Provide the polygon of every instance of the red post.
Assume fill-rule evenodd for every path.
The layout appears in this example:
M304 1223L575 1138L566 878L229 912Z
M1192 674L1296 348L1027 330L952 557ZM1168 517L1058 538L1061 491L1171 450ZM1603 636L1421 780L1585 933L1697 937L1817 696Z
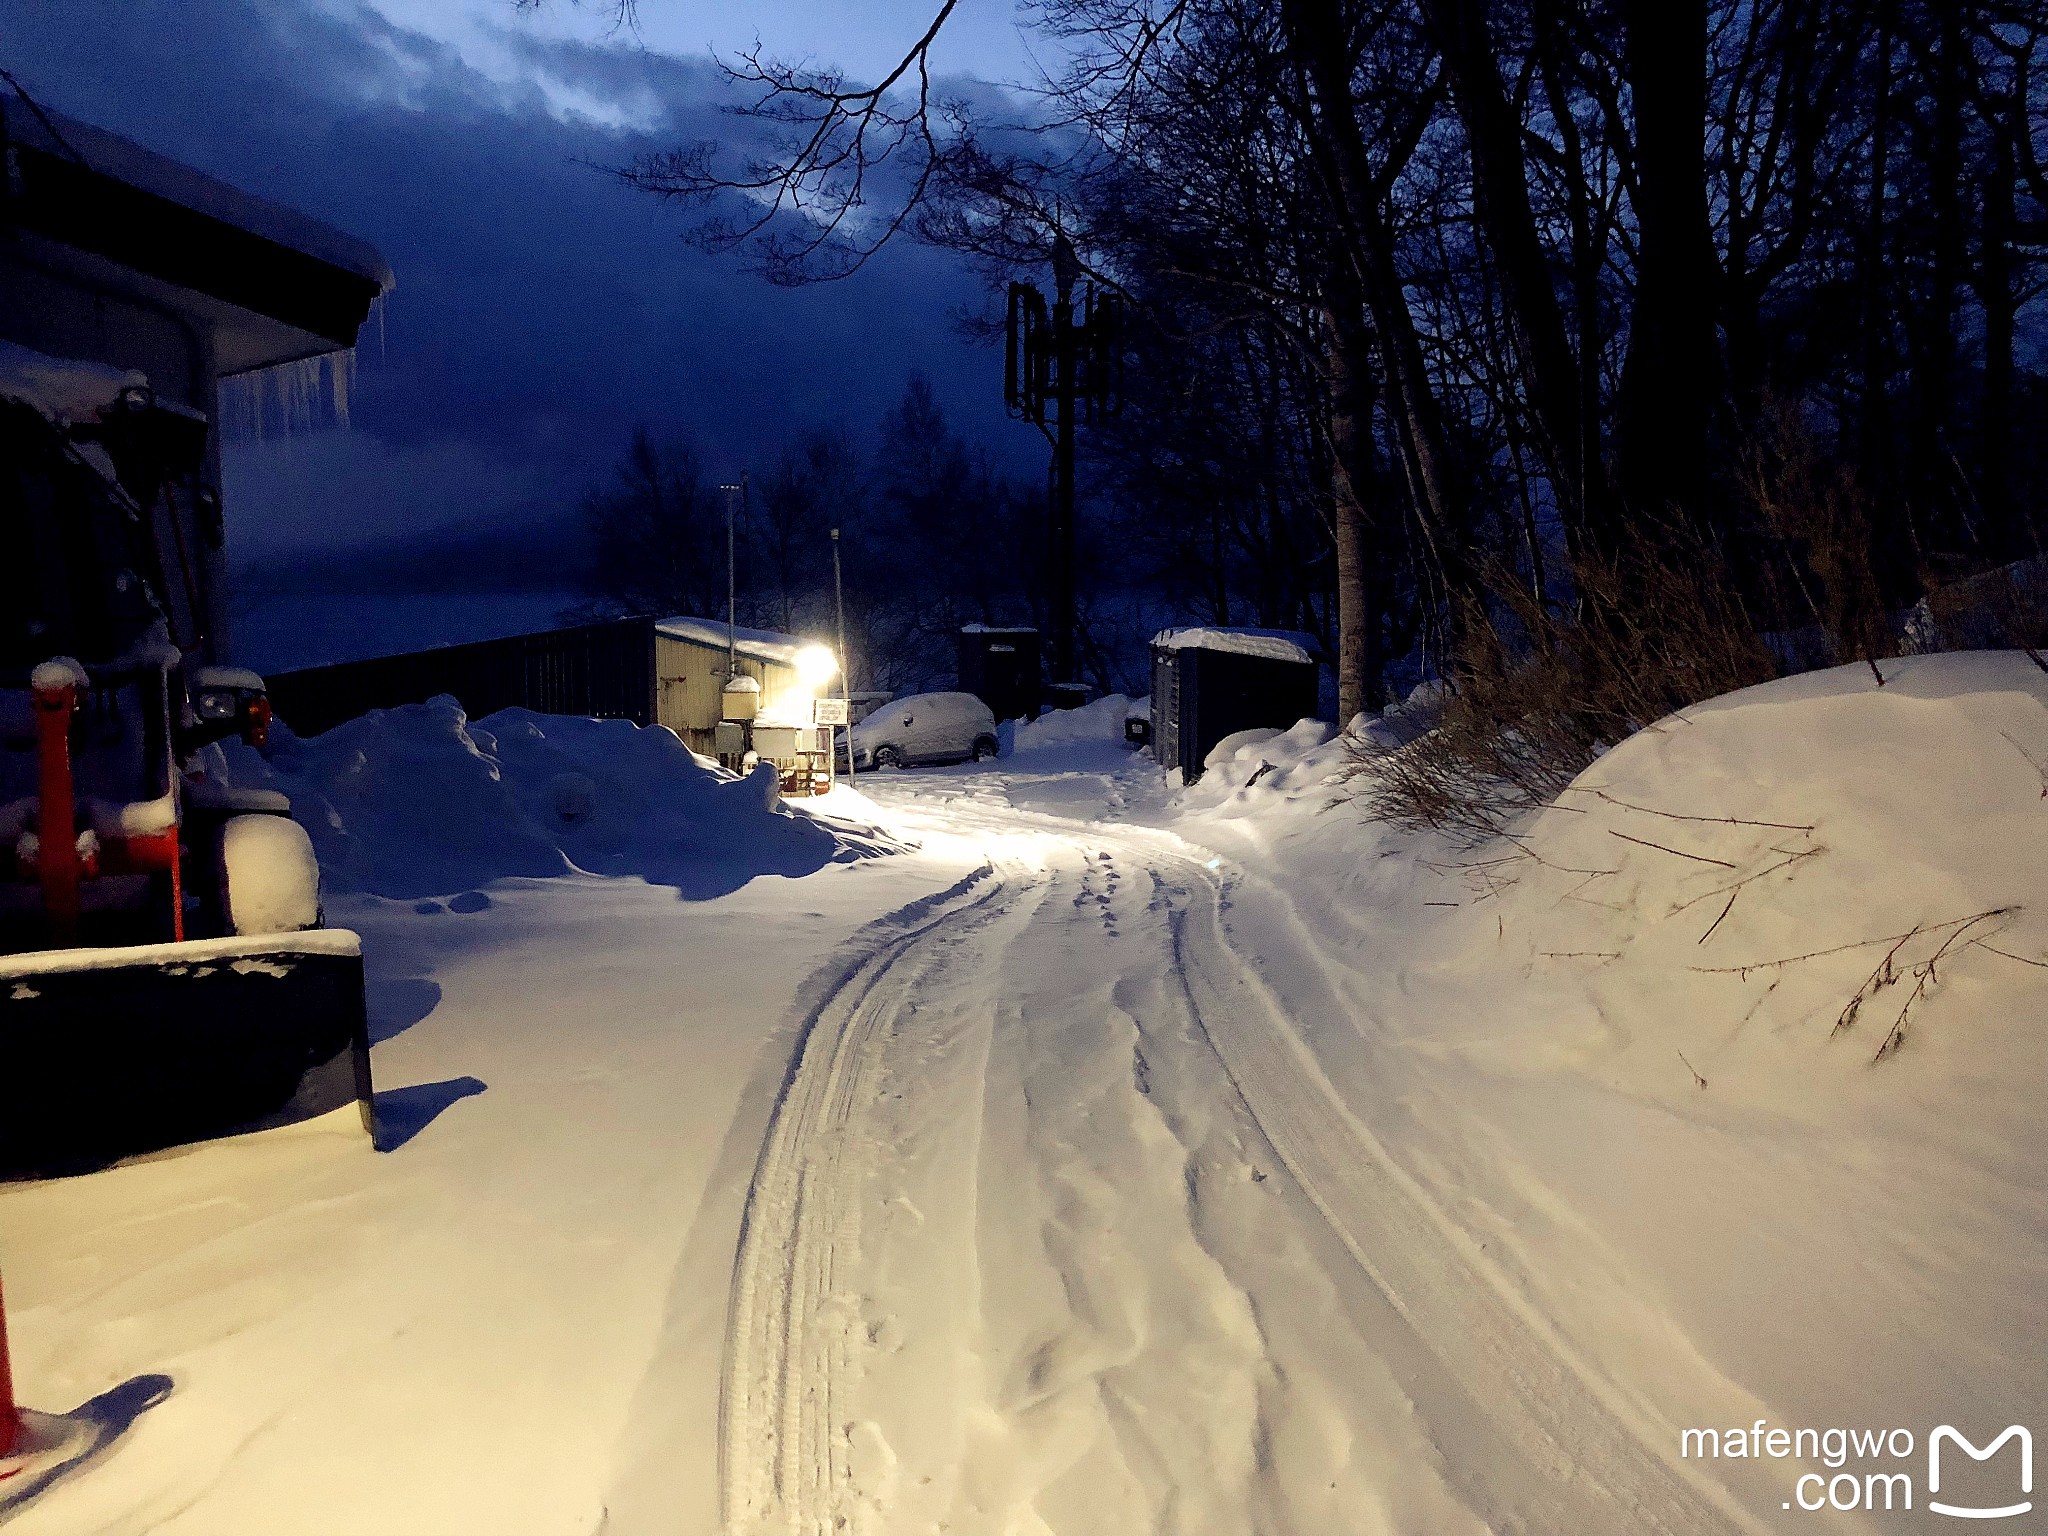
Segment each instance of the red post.
M71 717L77 703L77 686L69 680L60 685L32 689L38 736L39 782L39 875L54 944L59 947L77 943L79 910L79 873L74 816L74 792L69 737Z
M4 1296L0 1296L0 1458L12 1453L20 1428L19 1413L15 1401L8 1348L4 1303Z

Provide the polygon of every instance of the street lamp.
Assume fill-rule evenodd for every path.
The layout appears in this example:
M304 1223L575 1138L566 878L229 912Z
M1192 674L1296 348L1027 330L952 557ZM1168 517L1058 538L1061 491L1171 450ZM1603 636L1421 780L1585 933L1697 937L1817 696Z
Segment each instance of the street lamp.
M831 649L821 644L809 644L798 650L793 660L800 680L806 691L814 694L839 671L839 662Z

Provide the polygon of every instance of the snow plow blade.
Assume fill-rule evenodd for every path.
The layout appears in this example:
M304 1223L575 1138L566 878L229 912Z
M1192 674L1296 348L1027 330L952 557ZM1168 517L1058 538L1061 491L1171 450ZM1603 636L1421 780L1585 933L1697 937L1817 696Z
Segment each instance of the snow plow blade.
M355 1104L367 1134L372 1110L361 941L345 930L316 930L292 934L0 956L0 1179L83 1172L132 1156L217 1137L294 1123Z

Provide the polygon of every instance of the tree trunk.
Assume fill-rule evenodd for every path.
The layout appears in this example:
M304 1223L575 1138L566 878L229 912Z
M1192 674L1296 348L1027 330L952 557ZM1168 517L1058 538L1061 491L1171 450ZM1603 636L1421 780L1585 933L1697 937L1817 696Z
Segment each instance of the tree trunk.
M1338 719L1342 725L1383 702L1382 660L1378 654L1380 619L1369 568L1373 555L1372 523L1362 495L1370 479L1370 424L1373 407L1369 338L1354 296L1340 293L1325 310L1325 365L1330 407L1330 483L1333 501L1338 620Z
M2019 554L2025 541L2016 525L2012 480L2016 323L2012 247L2016 216L2015 181L2017 170L2010 123L1994 123L1992 165L1986 186L1982 252L1976 287L1984 315L1984 370L1981 420L1980 501L1987 526L1986 537L1995 559L2010 559Z
M1929 206L1929 289L1918 321L1913 396L1911 495L1927 513L1956 508L1958 488L1951 459L1958 291L1965 275L1968 225L1963 196L1962 125L1967 79L1964 68L1963 0L1949 0L1935 8L1937 34L1929 50L1933 125L1927 167ZM1942 518L1947 543L1961 543L1961 517Z
M1465 510L1439 410L1407 300L1367 146L1351 96L1352 61L1332 6L1317 0L1283 0L1282 18L1302 82L1311 159L1335 216L1352 282L1361 290L1376 330L1389 404L1419 525L1447 590L1461 597L1477 595L1476 577L1468 555Z
M1704 514L1710 417L1720 371L1714 326L1717 279L1707 201L1705 156L1707 0L1626 0L1627 70L1636 116L1636 209L1639 237L1629 337L1617 407L1617 460L1623 500L1633 517L1662 518L1677 510Z
M1870 167L1859 264L1861 369L1863 386L1861 448L1863 485L1870 499L1871 562L1884 603L1895 605L1908 599L1917 588L1912 534L1894 474L1890 399L1893 351L1888 330L1893 319L1888 251L1888 218L1895 34L1895 10L1892 0L1881 0L1875 38Z
M1588 460L1579 404L1579 381L1560 305L1529 197L1521 126L1498 71L1495 41L1486 20L1484 0L1426 0L1425 10L1444 63L1466 136L1472 168L1478 221L1493 254L1540 448L1566 521L1604 543L1611 534L1602 466Z

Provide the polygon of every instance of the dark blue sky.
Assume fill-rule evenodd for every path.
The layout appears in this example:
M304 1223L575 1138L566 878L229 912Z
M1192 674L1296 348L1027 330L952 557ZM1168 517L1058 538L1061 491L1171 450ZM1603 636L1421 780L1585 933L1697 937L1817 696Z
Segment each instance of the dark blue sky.
M734 132L708 52L752 43L864 73L878 68L930 19L923 0L798 1L753 7L694 0L643 0L637 37L608 30L601 6L557 0L536 15L490 0L0 0L0 61L51 106L125 134L237 185L304 209L378 245L399 276L379 341L374 321L360 350L353 428L231 446L228 493L238 557L381 541L400 534L478 529L562 516L617 459L636 421L693 438L716 473L759 462L806 424L836 421L864 434L918 368L931 375L956 425L1026 473L1040 464L1036 435L1002 418L997 355L958 336L949 311L986 303L979 285L954 258L905 243L847 282L781 291L682 241L685 216L592 170L649 148ZM965 73L1017 77L1030 63L1007 0L968 4L936 63Z

